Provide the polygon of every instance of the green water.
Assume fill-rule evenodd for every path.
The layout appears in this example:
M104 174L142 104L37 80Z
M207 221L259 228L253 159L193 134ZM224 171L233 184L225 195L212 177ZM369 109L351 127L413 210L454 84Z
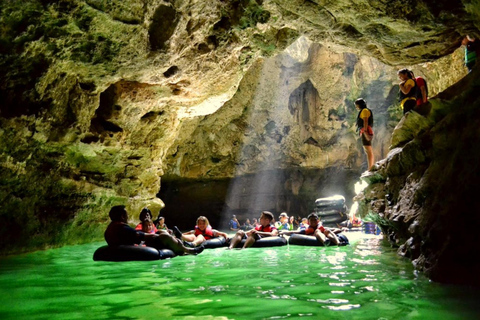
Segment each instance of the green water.
M345 247L306 247L292 246L243 250L210 249L198 256L183 256L172 259L148 262L93 262L92 254L102 243L74 246L0 259L0 319L294 319L298 318L329 319L480 319L479 292L472 289L437 284L415 274L410 262L399 257L376 236L355 236L351 234L352 245Z

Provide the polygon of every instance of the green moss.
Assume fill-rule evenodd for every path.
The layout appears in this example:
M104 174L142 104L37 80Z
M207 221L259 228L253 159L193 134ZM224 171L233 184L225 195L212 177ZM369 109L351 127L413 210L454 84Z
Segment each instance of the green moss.
M84 183L75 180L78 168L88 164L93 151L87 149L83 150L78 146L67 146L60 144L45 144L30 138L27 127L29 123L18 123L25 128L19 130L12 125L1 124L4 129L0 131L0 162L1 166L0 185L0 199L2 203L0 210L0 254L4 254L85 242L101 239L108 220L108 212L111 206L118 204L127 204L127 198L116 195L112 190L103 192L99 186L92 192L85 191Z

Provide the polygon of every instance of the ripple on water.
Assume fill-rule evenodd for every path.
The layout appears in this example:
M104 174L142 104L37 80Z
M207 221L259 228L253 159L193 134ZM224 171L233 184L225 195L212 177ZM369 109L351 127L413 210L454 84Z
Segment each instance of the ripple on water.
M158 261L115 263L91 261L93 252L101 243L44 251L2 259L0 265L0 319L131 319L160 317L168 319L183 319L195 315L195 319L275 319L303 317L341 319L475 319L480 315L477 304L478 291L466 295L464 290L458 290L432 283L414 273L410 262L398 257L392 248L382 246L379 237L369 237L352 240L352 245L344 247L313 247L290 246L275 248L240 250L208 249L198 256L187 256Z

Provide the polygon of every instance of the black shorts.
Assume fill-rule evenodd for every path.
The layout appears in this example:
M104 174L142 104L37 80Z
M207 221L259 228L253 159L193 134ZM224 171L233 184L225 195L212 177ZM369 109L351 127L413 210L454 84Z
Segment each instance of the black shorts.
M416 100L412 99L408 99L410 100L405 101L403 107L403 114L405 114L410 111L414 109L416 106Z
M365 133L364 132L361 136L362 141L362 145L365 146L371 146L372 144L373 137L372 135L370 140L366 139L365 135L367 134Z

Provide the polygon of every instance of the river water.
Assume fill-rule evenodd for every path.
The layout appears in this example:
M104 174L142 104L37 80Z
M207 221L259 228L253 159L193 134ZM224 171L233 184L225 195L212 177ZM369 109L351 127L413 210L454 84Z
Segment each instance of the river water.
M253 248L246 250L209 249L197 256L184 256L166 260L143 262L95 262L92 258L93 253L103 242L61 248L8 257L0 259L0 319L250 319L295 319L299 318L322 319L480 319L479 291L471 288L441 285L415 273L410 262L400 257L377 236L350 232L351 245L344 247L312 247L290 246L271 248Z

